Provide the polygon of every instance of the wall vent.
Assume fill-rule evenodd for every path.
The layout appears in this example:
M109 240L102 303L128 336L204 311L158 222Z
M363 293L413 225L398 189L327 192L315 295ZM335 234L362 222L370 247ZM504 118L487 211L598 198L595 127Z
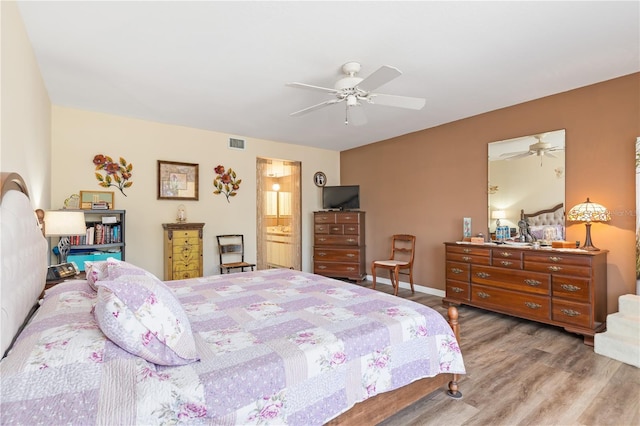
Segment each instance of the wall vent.
M244 139L233 138L229 138L228 147L229 149L244 150L245 150L246 142Z

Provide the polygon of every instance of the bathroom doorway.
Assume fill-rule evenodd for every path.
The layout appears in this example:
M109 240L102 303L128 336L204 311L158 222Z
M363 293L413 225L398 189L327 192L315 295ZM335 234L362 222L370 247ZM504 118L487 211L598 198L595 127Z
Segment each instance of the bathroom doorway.
M278 268L289 268L301 270L301 162L274 159L257 158L257 269Z

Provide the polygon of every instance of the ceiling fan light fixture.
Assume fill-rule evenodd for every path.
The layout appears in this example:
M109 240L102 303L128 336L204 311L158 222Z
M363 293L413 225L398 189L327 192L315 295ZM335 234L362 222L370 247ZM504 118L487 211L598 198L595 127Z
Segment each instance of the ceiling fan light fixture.
M356 96L354 95L348 95L347 98L347 106L351 107L359 105L358 104L358 100Z

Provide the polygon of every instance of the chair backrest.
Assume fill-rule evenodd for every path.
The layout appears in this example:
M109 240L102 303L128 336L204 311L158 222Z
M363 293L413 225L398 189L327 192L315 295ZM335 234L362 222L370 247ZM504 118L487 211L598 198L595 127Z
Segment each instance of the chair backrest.
M392 236L391 253L390 259L395 260L400 260L409 262L409 266L413 264L415 253L415 246L416 238L414 235L404 234L397 234Z
M234 259L234 261L244 261L244 239L242 234L229 234L227 235L220 235L216 236L218 244L220 260L220 264L228 263L230 260L226 262L222 259Z

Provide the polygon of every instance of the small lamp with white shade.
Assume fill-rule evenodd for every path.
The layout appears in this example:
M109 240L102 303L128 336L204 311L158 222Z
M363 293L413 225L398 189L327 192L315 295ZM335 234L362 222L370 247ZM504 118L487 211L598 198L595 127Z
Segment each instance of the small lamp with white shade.
M85 235L86 231L85 216L83 212L79 211L58 210L56 211L46 211L44 217L44 228L46 237L60 237L58 245L59 255L59 263L65 263L67 260L67 256L70 250L70 241L69 236L80 235Z
M600 249L594 246L591 239L591 222L607 222L611 220L611 214L607 208L597 203L592 202L587 198L586 202L578 204L571 209L567 215L567 219L570 221L585 222L586 230L586 235L584 244L580 249L591 251L599 251Z

